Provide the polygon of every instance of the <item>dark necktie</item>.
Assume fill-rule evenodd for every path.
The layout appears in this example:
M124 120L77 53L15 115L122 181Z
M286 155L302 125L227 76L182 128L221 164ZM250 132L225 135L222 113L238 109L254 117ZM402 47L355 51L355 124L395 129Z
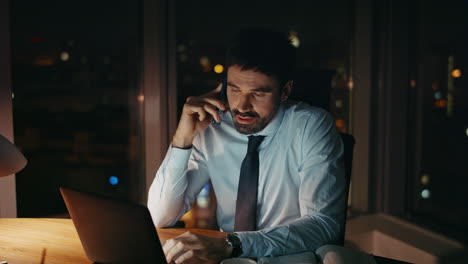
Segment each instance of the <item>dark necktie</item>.
M236 206L235 222L234 231L255 231L257 218L256 216L257 206L258 179L259 175L259 159L258 148L265 136L249 136L248 147L247 153L242 163L239 181Z

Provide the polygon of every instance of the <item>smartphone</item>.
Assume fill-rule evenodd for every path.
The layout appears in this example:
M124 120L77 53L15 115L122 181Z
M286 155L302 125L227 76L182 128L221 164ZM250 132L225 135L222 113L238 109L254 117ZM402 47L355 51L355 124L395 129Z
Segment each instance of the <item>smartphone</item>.
M220 98L223 102L223 103L227 104L227 77L224 77L222 84L222 89L220 94Z
M224 102L223 103L227 104L227 79L226 75L223 79L222 84L222 88L219 97L220 100ZM213 117L212 124L213 126L217 127L221 125L221 122L217 122ZM223 112L222 111L218 109L218 111L220 115L221 116Z

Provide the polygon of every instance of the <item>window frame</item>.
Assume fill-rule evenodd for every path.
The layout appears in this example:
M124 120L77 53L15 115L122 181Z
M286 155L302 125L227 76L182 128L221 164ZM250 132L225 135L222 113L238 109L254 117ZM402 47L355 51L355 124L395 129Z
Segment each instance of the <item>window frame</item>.
M141 203L146 204L149 188L154 179L156 172L164 158L177 125L177 100L176 65L175 10L175 1L165 0L144 0L143 17L143 39L142 76L141 84L144 97L143 117L144 123L143 136L144 140L145 174L145 185L142 190Z
M355 81L353 93L352 122L352 133L356 139L353 164L352 180L359 183L352 186L352 210L361 213L370 213L381 212L396 216L403 216L405 209L405 200L407 169L406 155L408 142L406 138L408 99L408 88L409 80L407 63L408 59L408 31L405 26L408 22L408 4L401 0L389 0L376 2L369 0L356 0L354 46L353 77Z

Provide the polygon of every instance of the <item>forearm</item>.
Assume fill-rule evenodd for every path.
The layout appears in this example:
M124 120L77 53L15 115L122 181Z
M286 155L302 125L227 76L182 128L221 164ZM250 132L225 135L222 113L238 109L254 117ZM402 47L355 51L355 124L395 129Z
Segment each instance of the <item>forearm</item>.
M198 177L198 171L199 165L196 158L192 152L192 149L181 149L170 147L163 162L158 171L149 191L148 198L148 206L155 225L158 226L169 226L175 223L185 212L189 210L191 202L203 185L205 180L204 177Z
M160 227L173 225L188 209L184 201L185 193L187 186L187 181L183 174L185 169L171 168L165 167L163 164L160 168L149 190L148 199L148 209L149 209L155 225L156 226ZM173 180L177 178L177 182Z
M288 224L257 231L249 232L238 232L240 238L242 242L244 252L242 256L247 257L263 257L287 255L307 251L312 251L325 244L336 243L340 231L338 222L331 218L323 215L318 216L306 215Z

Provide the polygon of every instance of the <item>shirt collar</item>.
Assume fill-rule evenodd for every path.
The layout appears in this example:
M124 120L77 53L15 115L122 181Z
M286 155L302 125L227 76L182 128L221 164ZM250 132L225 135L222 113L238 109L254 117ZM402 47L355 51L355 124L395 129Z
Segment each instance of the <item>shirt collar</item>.
M282 122L284 114L284 109L283 104L280 104L279 108L275 116L265 128L257 133L251 135L258 136L266 136L266 140L268 138L272 138L275 134L280 126Z

